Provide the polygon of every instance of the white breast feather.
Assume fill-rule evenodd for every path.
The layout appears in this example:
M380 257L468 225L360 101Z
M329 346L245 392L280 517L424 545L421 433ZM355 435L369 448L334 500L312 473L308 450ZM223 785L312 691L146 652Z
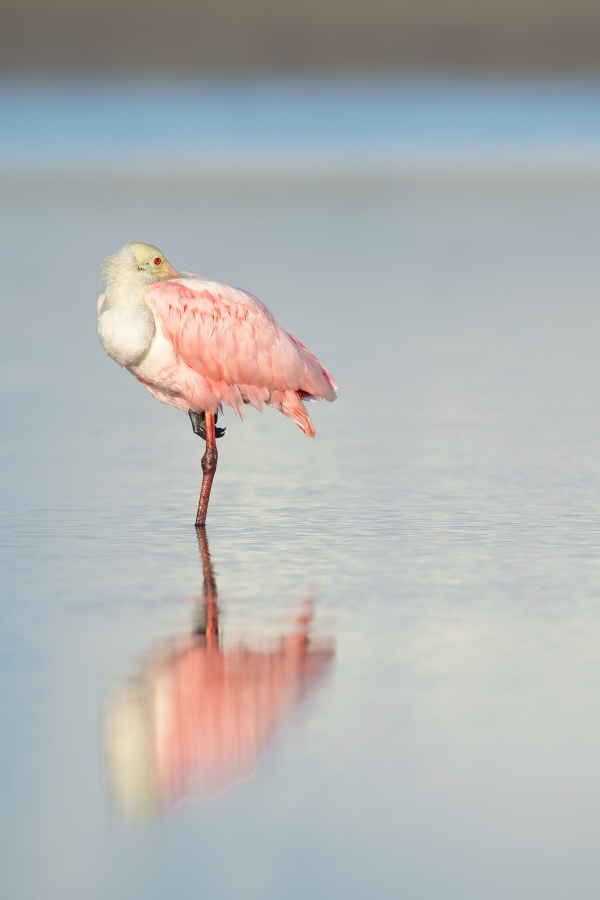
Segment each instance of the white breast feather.
M122 366L130 366L140 361L150 346L155 332L155 325L153 315L147 307L141 306L131 308L118 306L103 310L98 319L97 328L100 341L107 354Z

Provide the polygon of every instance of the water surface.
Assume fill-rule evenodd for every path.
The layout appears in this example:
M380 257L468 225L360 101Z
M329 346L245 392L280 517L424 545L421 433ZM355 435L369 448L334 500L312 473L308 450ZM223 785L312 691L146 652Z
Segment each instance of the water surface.
M0 463L3 594L0 651L3 797L2 896L51 898L284 897L539 898L596 897L598 883L600 619L600 370L597 362L600 186L594 179L281 179L163 173L152 183L141 173L13 173L1 177L5 300L0 357L3 421ZM116 790L105 735L107 709L122 684L147 692L166 647L189 647L202 612L203 574L194 524L202 448L184 416L153 401L138 383L104 355L95 337L94 306L102 258L130 239L155 241L176 266L248 288L321 358L342 386L337 403L311 406L318 437L312 442L279 413L249 411L242 425L228 412L209 516L208 534L218 593L222 652L272 653L299 634L299 620L311 609L310 641L329 652L328 664L263 732L254 765L212 795L191 778L162 803L146 780L144 816Z

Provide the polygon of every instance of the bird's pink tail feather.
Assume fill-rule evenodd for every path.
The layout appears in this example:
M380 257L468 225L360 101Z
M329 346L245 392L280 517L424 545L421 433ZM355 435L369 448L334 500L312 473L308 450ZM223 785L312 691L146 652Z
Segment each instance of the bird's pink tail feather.
M281 411L285 415L292 419L305 434L311 437L315 437L315 431L309 416L301 400L300 392L290 390L286 391L275 391L271 393L270 404Z
M305 395L313 399L319 399L334 400L337 392L337 384L333 378L316 357L294 336L290 335L295 344L302 350L304 355L308 358L308 370L307 375L312 382L316 375L315 384L307 384L303 386ZM310 378L311 374L314 378Z

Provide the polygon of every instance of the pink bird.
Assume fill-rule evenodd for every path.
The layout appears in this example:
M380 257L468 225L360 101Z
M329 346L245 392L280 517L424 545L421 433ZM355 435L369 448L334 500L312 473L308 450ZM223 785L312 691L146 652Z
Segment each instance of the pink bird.
M316 434L304 405L303 400L335 400L337 386L328 372L303 344L282 328L259 300L242 290L175 270L156 246L133 241L105 261L106 292L97 297L98 335L107 355L126 368L160 401L188 413L195 433L206 440L206 450L202 458L203 479L195 525L204 526L218 455L216 441L225 431L216 427L219 412L228 404L241 417L244 403L261 410L264 405L272 405L294 421L307 436Z

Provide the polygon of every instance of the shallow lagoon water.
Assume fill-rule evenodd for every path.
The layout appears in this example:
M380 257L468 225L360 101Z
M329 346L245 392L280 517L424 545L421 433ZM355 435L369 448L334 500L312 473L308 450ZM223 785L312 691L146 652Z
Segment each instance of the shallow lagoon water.
M600 728L600 369L598 364L600 183L592 178L375 178L210 177L161 172L151 186L144 174L15 172L2 178L5 311L0 353L3 417L1 460L3 606L1 647L2 895L8 898L47 898L278 897L543 898L596 897L599 872ZM201 446L183 415L160 405L103 354L95 335L94 307L101 259L131 239L152 240L176 265L245 287L263 299L281 322L322 359L341 385L337 403L310 406L318 435L312 442L279 413L250 411L242 425L228 412L207 529L218 591L222 647L270 650L296 631L298 617L311 603L310 641L331 651L330 665L275 721L251 771L213 796L199 796L192 781L177 800L132 816L113 787L104 733L107 705L119 686L138 677L167 643L190 641L202 594L202 567L193 522L200 480Z

